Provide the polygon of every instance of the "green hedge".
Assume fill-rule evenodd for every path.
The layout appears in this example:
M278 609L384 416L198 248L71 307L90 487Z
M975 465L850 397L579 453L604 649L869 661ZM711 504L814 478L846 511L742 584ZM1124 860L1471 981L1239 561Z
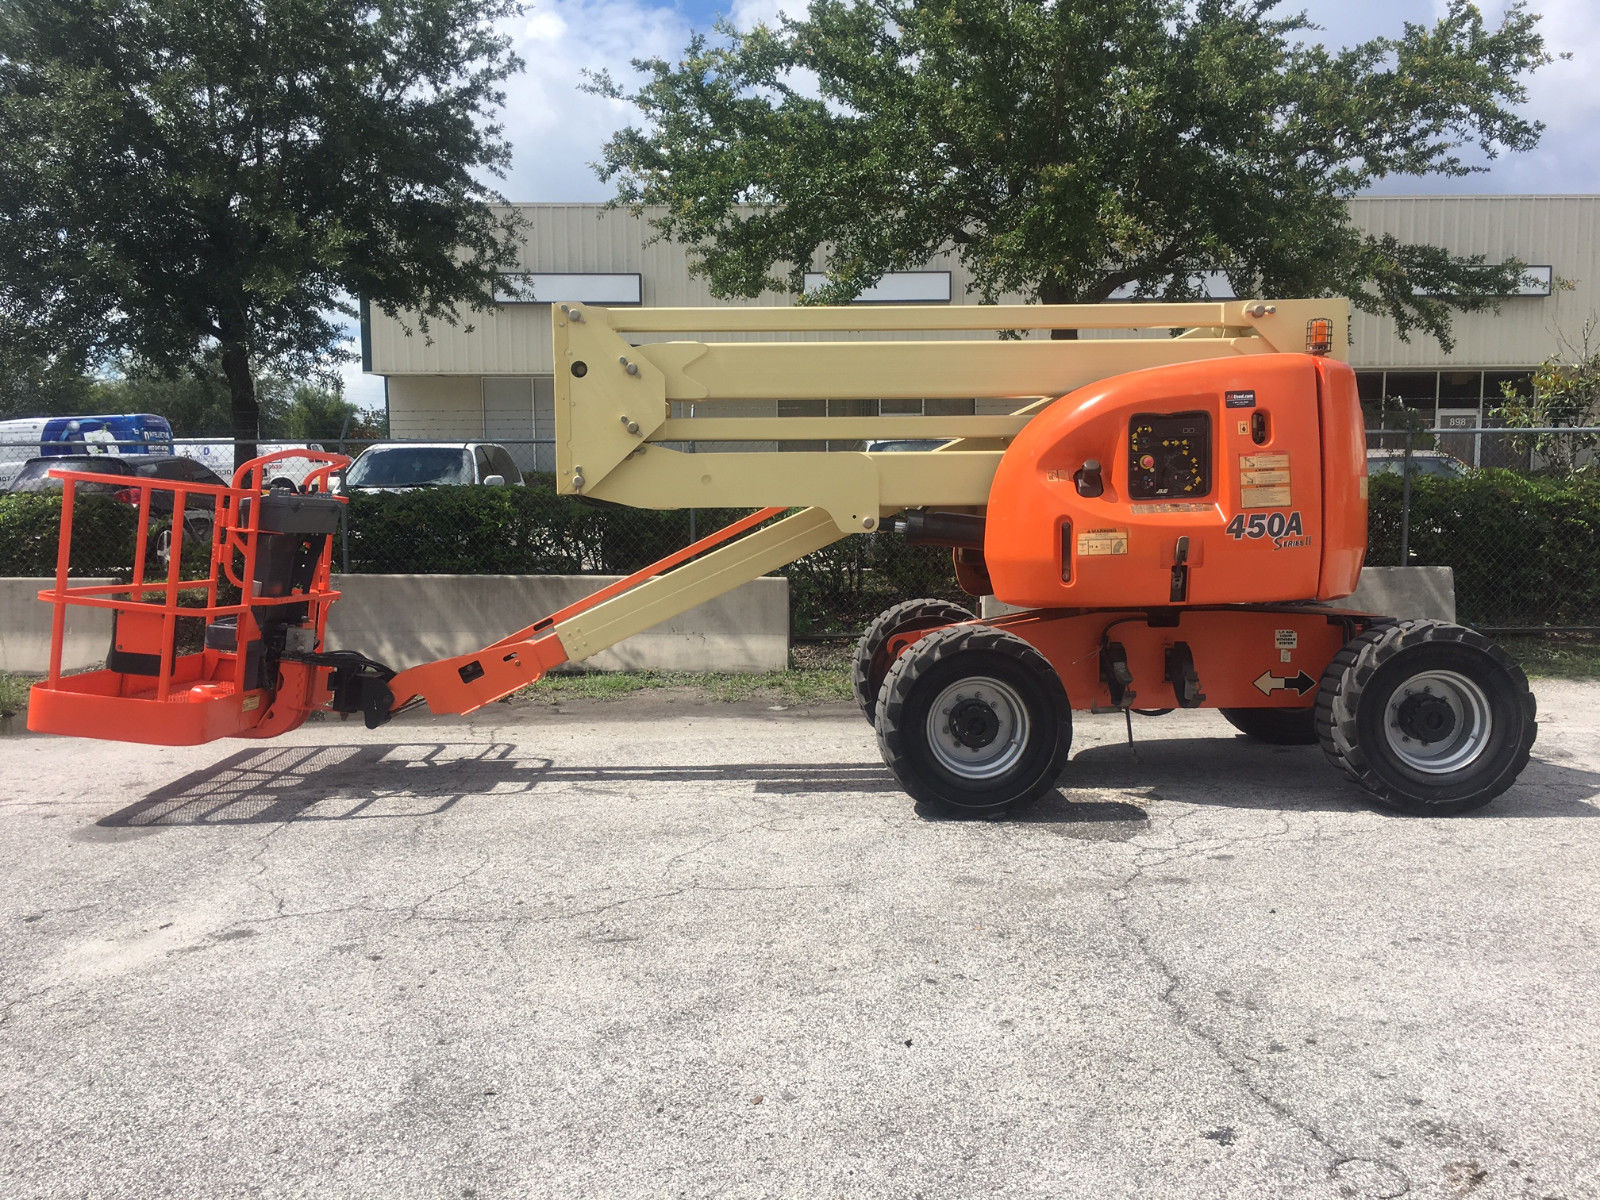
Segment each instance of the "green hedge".
M350 501L348 541L336 552L336 566L360 573L567 574L631 572L740 516L735 510L655 511L585 503L556 495L550 476L535 477L523 488L439 488L394 495L357 495ZM1459 480L1424 477L1413 479L1409 563L1454 567L1458 614L1465 623L1489 626L1600 625L1600 479L1552 480L1487 470ZM852 633L896 600L927 594L961 599L946 550L909 546L897 535L852 536L785 568L797 634ZM54 572L60 505L59 495L0 496L0 575L44 576ZM79 502L72 568L76 575L118 575L132 563L134 510L107 498L83 497ZM1402 479L1389 473L1372 478L1368 564L1398 565Z
M1412 478L1408 565L1443 565L1453 567L1459 621L1488 627L1600 625L1600 479L1591 476L1565 480L1526 476L1506 470L1488 470L1453 479L1423 476ZM1368 565L1401 565L1400 548L1403 479L1397 474L1381 474L1371 478Z
M60 493L0 494L0 575L34 577L53 576L56 570L61 510ZM76 500L70 572L75 576L125 576L131 568L136 538L137 517L135 508L104 496L84 495Z
M1484 471L1458 479L1414 478L1409 564L1454 567L1459 619L1486 626L1600 625L1600 479L1566 481L1526 477L1509 471ZM523 489L444 488L393 496L357 496L351 507L350 570L483 573L621 573L636 569L690 542L691 514L586 504L556 495L550 477L535 478ZM787 567L796 632L805 635L851 632L898 599L927 594L965 600L955 582L947 550L909 546L893 534L848 538ZM1402 479L1393 473L1372 478L1368 563L1398 566ZM741 515L730 510L695 513L693 533L702 535Z
M349 503L348 563L337 562L353 573L533 574L629 573L688 543L693 522L700 536L740 516L742 512L662 512L580 501L556 495L552 476L530 476L525 488L439 487L394 494L355 494Z
M524 488L443 487L396 494L359 494L350 499L348 543L336 563L353 573L547 574L626 574L647 565L745 515L745 510L645 510L558 497L551 476L532 476ZM907 595L958 595L947 551L906 546L901 538L885 535L848 538L781 570L791 581L791 606L796 633L812 635L857 631L883 608Z

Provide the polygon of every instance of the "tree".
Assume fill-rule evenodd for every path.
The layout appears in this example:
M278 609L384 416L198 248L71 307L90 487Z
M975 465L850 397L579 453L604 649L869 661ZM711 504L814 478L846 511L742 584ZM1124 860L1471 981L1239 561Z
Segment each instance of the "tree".
M117 373L94 383L94 413L154 413L167 418L177 438L227 438L232 436L232 411L229 382L223 371L219 353L214 350L199 357L181 372L170 374L148 364L135 361L119 362ZM284 388L270 376L256 375L251 384L257 409L259 434L270 435L284 405Z
M47 358L7 344L0 337L0 419L18 417L79 414L90 411L93 383L79 364L63 357Z
M813 0L804 17L742 33L720 22L715 39L695 34L678 61L634 60L644 80L630 91L602 72L590 78L590 91L635 105L643 121L612 136L596 169L627 206L664 206L651 220L660 234L688 245L716 295L749 297L768 287L797 293L817 258L830 281L812 300L845 302L886 272L916 267L937 251L956 251L987 301L1010 292L1048 303L1105 301L1124 288L1141 298L1199 299L1206 272L1224 271L1238 296L1348 295L1360 308L1393 316L1403 337L1420 327L1448 346L1451 310L1484 307L1521 277L1522 264L1494 263L1355 229L1344 201L1385 177L1470 174L1469 146L1489 157L1534 146L1543 127L1516 114L1528 75L1549 61L1533 15L1515 1L1492 31L1472 3L1453 0L1439 23L1336 51L1299 39L1316 28L1303 15L1275 16L1279 0Z
M1562 427L1592 430L1600 426L1600 316L1590 315L1577 339L1561 337L1558 353L1545 360L1533 371L1528 392L1509 382L1502 383L1503 402L1495 412L1508 429L1550 429ZM1565 478L1594 470L1594 452L1600 449L1600 435L1593 432L1552 432L1511 436L1508 440L1517 453L1531 451L1543 461L1544 470Z
M347 400L337 391L304 383L296 387L279 423L277 433L291 441L332 442L347 438L359 441L381 439L387 435L387 425L382 415L363 409Z
M503 101L501 82L522 65L491 23L521 10L513 0L96 0L0 0L0 342L93 362L122 351L172 376L214 351L228 384L231 432L248 458L261 427L257 372L304 378L334 358L355 295L392 316L410 312L420 329L490 303L496 268L514 248L515 223L482 177L499 174L510 153L494 117Z

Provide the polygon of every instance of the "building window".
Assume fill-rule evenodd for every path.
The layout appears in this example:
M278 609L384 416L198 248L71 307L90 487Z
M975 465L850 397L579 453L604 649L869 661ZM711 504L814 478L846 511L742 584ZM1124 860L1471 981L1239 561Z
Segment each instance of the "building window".
M1547 297L1551 295L1553 283L1553 268L1547 265L1527 267L1521 286L1510 294L1518 296Z
M952 297L951 273L947 271L914 271L910 272L889 272L882 276L877 283L861 292L854 303L949 303ZM815 293L827 284L827 276L820 272L807 272L804 281L804 289L807 294Z
M501 304L517 304L524 303L545 304L565 302L612 305L638 305L642 303L642 276L637 273L580 273L502 272L494 291L494 300Z

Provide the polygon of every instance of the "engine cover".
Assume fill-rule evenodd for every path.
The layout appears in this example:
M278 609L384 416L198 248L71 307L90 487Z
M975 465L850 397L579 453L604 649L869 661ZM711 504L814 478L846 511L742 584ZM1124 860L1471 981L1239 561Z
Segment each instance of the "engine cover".
M1343 363L1303 354L1275 354L1177 364L1116 376L1063 396L1033 419L1006 451L990 489L984 551L997 599L1023 607L1082 608L1278 602L1337 598L1351 593L1357 583L1366 537L1365 444L1353 370Z

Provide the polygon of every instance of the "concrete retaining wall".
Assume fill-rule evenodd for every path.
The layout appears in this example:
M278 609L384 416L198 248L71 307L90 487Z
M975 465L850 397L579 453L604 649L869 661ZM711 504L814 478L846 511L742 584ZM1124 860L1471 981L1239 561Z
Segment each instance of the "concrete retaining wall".
M331 607L327 643L329 648L357 650L398 669L447 656L470 653L601 588L616 577L364 575L343 575L334 577L344 596ZM601 670L667 669L753 673L786 668L788 661L789 604L787 579L763 577L584 661L583 667Z
M0 577L0 671L42 675L48 671L53 608L36 599L40 590L54 585L52 579ZM110 611L101 609L69 608L62 660L63 669L78 670L102 665L109 647L111 624ZM111 579L75 579L73 585L111 584Z
M1352 609L1401 618L1423 618L1454 622L1456 609L1452 568L1431 567L1367 567L1362 570L1357 591L1345 600L1335 602L1326 607Z
M1455 618L1455 597L1451 567L1367 567L1363 569L1357 591L1351 597L1322 607L1358 610L1398 618L1424 618L1453 622ZM982 603L982 615L987 618L1018 610L987 596Z

